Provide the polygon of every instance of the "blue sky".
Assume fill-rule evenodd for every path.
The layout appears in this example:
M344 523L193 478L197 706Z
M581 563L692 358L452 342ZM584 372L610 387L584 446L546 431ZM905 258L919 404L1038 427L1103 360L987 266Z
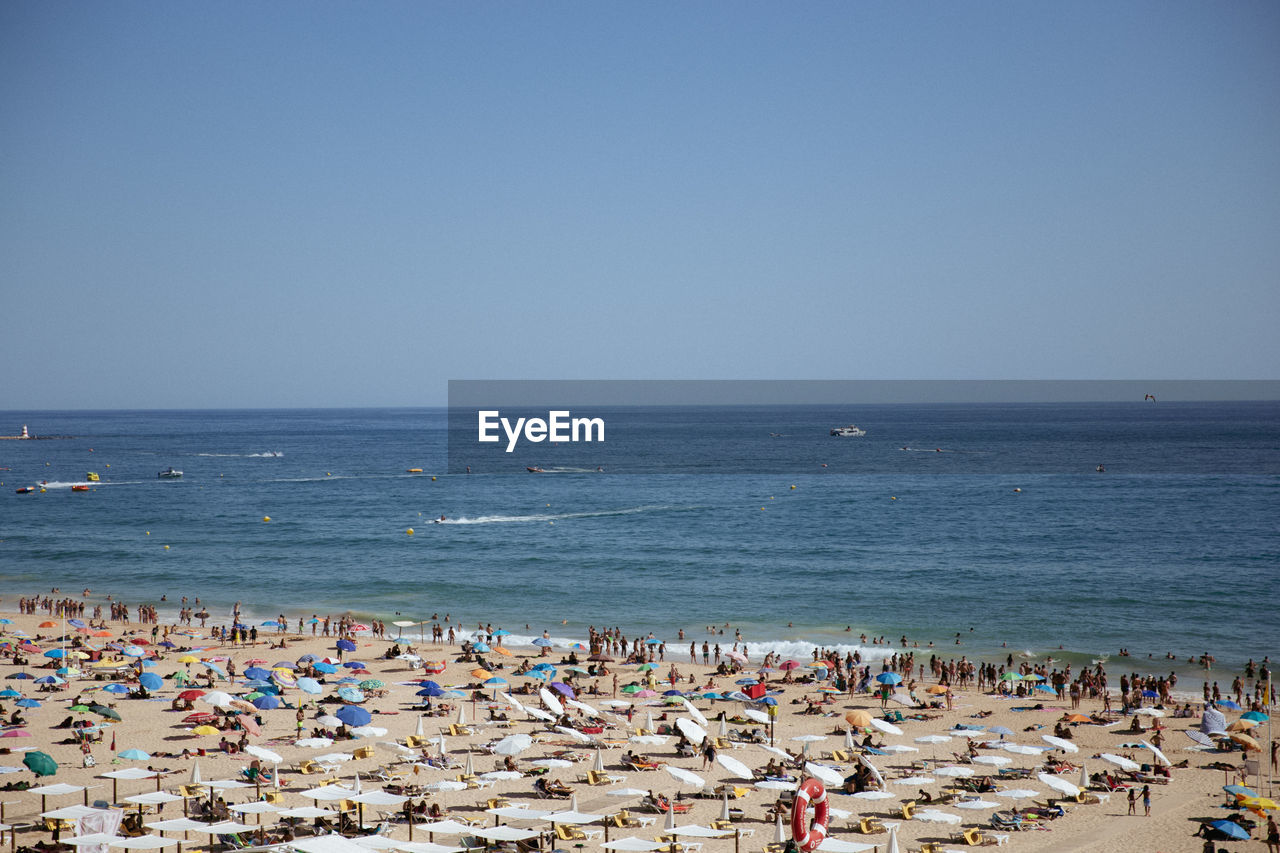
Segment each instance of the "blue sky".
M1067 379L1074 378L1280 378L1280 6L1271 2L945 3L111 3L10 2L0 5L0 290L5 326L0 408L442 405L448 378Z

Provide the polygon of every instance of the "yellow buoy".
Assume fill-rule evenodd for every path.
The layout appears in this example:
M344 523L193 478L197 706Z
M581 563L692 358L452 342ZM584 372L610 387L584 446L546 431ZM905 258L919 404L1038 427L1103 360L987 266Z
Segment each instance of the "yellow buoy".
M150 536L151 534L149 530L145 532L146 534L146 535Z
M790 487L791 490L795 490L796 489L796 485L792 484Z
M270 516L264 516L262 520L264 522L270 522L271 520Z
M169 550L170 548L170 546L166 544L164 547L164 550Z
M432 476L431 479L432 481L436 481L437 478L434 476Z
M410 527L411 528L407 528L406 533L407 535L411 536L415 534L414 528Z
M896 496L891 496L890 500L897 500Z

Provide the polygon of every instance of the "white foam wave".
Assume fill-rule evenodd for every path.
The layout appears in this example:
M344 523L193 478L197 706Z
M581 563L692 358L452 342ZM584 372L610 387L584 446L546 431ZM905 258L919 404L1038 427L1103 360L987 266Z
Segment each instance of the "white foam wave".
M681 508L671 505L652 505L610 510L605 510L571 513L545 513L522 515L489 515L470 517L447 518L436 523L466 525L477 524L512 523L532 523L582 518L621 516L646 512L676 509Z
M758 665L768 653L774 653L785 659L793 659L803 662L813 661L814 648L821 648L825 651L837 653L841 658L856 652L864 662L882 660L890 657L899 650L888 646L867 646L856 644L821 645L806 641L790 640L765 640L757 642L747 642L748 660ZM666 660L681 662L687 649L686 643L695 642L700 653L702 638L690 635L684 640L666 639ZM512 648L523 648L534 647L533 641L541 635L525 635L513 633L502 638L502 645ZM575 642L587 647L588 639L550 636L552 653L565 654ZM713 646L719 641L722 653L733 650L732 640L726 644L721 637L712 638L708 635L706 639ZM484 640L485 633L480 631L468 631L461 636L474 640Z
M267 451L256 453L200 453L194 454L199 457L218 458L272 458L283 457L284 453L280 451Z

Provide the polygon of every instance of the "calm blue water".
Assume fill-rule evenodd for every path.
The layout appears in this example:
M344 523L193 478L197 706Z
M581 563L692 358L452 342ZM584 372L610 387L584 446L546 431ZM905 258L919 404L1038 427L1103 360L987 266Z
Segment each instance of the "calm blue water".
M90 588L134 603L198 595L221 618L238 599L263 616L345 612L391 619L445 615L472 627L479 619L515 631L582 639L587 625L620 625L628 635L652 631L674 644L678 628L701 642L706 625L729 623L754 645L806 651L811 643L857 645L860 633L935 641L947 654L1027 650L1086 659L1127 647L1166 672L1165 651L1185 658L1209 650L1224 664L1280 653L1280 536L1280 406L1276 403L869 406L859 410L738 408L640 412L631 420L669 438L687 429L692 444L718 434L708 470L748 471L756 458L768 474L524 474L524 465L554 465L554 450L486 458L487 469L509 464L510 473L429 476L445 469L447 428L444 410L117 412L16 412L0 414L0 432L72 435L66 440L0 441L0 574L4 608L19 594ZM660 470L670 443L630 443L631 458L610 457L607 469ZM831 439L826 430L854 419L870 433L863 439ZM89 470L103 476L88 494L70 490ZM171 465L186 472L181 482L159 481L156 472ZM44 493L16 495L15 487L49 481Z

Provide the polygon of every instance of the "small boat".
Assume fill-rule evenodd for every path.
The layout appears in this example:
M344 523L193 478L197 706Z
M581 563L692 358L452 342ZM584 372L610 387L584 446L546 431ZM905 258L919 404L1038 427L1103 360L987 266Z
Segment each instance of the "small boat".
M162 471L158 472L158 478L163 479L180 479L183 475L182 471L170 467Z
M100 480L99 474L92 472L87 472L86 477L87 481L92 482L99 482Z
M33 486L28 486L26 487L20 487L15 490L17 494L24 494L36 492L36 488Z
M830 436L847 437L861 437L867 435L866 431L853 424L847 426L834 428L830 430Z
M89 486L86 484L76 484L71 486L71 490L78 492L85 492L89 491Z
M423 468L411 468L406 470L407 473L411 473L418 474L423 473Z
M531 466L526 468L527 472L532 473L544 473L544 469L535 466Z

